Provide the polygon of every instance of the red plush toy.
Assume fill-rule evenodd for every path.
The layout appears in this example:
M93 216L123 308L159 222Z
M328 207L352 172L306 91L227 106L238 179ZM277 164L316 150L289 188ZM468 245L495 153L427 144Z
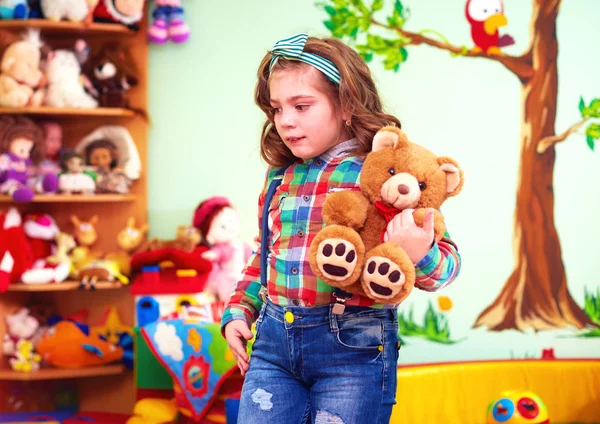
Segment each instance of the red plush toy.
M69 263L50 264L46 261L47 257L54 253L54 237L60 231L52 217L46 214L27 214L24 221L16 208L11 208L6 214L0 215L0 293L6 291L10 282L21 281L28 284L39 284L62 281L69 275Z

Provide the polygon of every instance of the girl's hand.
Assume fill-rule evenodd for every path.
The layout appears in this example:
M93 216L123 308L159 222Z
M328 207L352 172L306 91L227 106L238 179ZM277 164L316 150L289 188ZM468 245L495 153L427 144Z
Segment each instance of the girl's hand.
M237 361L238 366L241 372L243 377L249 368L249 358L246 349L247 341L254 337L245 320L237 319L228 323L225 327L225 337L229 347Z
M396 215L388 224L384 237L384 241L394 243L405 250L414 264L418 263L428 252L432 247L434 240L434 209L428 209L425 213L424 220L422 228L415 224L413 216L414 209L407 209Z

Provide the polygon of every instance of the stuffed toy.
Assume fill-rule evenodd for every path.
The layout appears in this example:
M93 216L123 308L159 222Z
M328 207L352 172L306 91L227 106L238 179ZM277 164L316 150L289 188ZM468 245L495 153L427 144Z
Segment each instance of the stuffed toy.
M184 10L181 6L180 0L155 0L155 7L152 14L153 21L148 29L147 34L148 40L153 43L160 44L164 44L169 40L175 43L183 43L189 39L190 35L190 31L189 27L184 21Z
M193 226L179 225L176 230L176 237L172 240L167 240L156 238L149 239L148 246L149 250L154 250L169 247L192 253L201 241L201 236L199 230Z
M145 237L149 229L149 224L144 224L139 227L136 226L134 217L130 217L127 222L125 227L117 234L117 244L119 251L106 254L106 259L113 260L119 264L119 268L122 273L127 276L131 274L131 257L134 252L143 250L145 243Z
M106 364L122 360L124 351L122 347L113 344L90 332L89 326L67 320L61 320L47 330L44 336L39 342L36 347L46 364L61 368L78 368Z
M89 48L87 44L84 40L80 39L75 42L74 50L61 49L49 52L43 64L43 68L48 82L48 87L44 103L49 106L56 107L95 108L98 106L98 102L85 91L82 79L82 70L81 66L88 60L89 54Z
M6 316L6 326L7 330L4 335L3 342L3 351L4 355L9 356L9 364L14 371L23 372L28 372L37 370L41 361L40 355L34 353L34 338L40 331L40 325L37 319L30 315L28 308L21 308L16 312Z
M8 212L0 217L0 271L0 292L6 291L10 282L22 282L26 284L40 284L64 281L69 274L70 264L59 262L50 263L46 258L56 252L56 245L54 241L59 231L53 218L46 214L27 214L23 219L16 208L11 208Z
M134 61L127 49L122 46L111 44L106 46L84 66L84 73L90 84L86 87L90 94L96 98L102 107L110 107L127 108L138 111L130 105L127 93L133 87L137 86L139 82L137 69L135 68ZM145 116L145 112L140 110L139 113Z
M90 9L90 6L86 0L41 0L40 3L42 12L46 19L54 21L59 21L64 19L73 22L92 22L92 13Z
M23 39L10 43L4 52L0 61L0 106L10 107L41 106L45 94L44 87L46 80L40 68L41 53L42 43L39 30L31 29L25 35ZM10 40L10 35L3 34L2 39Z
M75 215L71 215L70 219L73 226L73 235L78 245L71 253L70 258L73 264L71 275L74 278L79 278L79 271L84 268L93 261L101 257L101 253L92 249L92 246L98 241L98 233L96 228L99 218L97 214L87 220L83 220Z
M407 253L395 244L387 242L386 228L395 215L406 209L414 209L413 217L416 224L423 227L427 208L434 208L434 237L437 242L445 235L444 217L437 211L446 199L459 193L463 184L463 173L456 161L448 157L439 157L421 146L409 141L403 131L391 126L380 129L374 138L372 150L365 159L360 177L360 191L340 191L329 194L323 206L323 216L326 226L315 236L310 249L310 265L315 274L329 284L349 292L365 295L379 303L395 304L402 301L411 293L415 279L414 265Z
M135 31L139 30L138 22L140 22L143 16L144 0L100 0L95 8L93 15L93 19L95 22L106 23L120 23Z
M3 354L7 356L15 356L17 352L17 343L21 340L32 340L40 327L38 320L34 317L30 315L30 311L26 308L22 308L11 314L6 315L5 319L6 323L6 331L3 338Z
M204 258L212 262L213 267L207 279L206 290L215 294L218 300L226 302L235 286L242 276L242 272L252 252L250 247L245 243L239 240L240 224L239 216L226 197L215 196L205 200L199 204L194 213L193 224L199 231L203 241L210 249L202 254Z
M27 2L23 0L0 0L0 20L5 19L26 19L29 15L29 10Z
M16 203L26 203L32 200L36 190L45 193L55 193L58 188L58 179L57 175L49 173L42 175L38 175L36 165L43 156L43 134L39 127L29 118L19 115L0 116L0 193L10 194Z

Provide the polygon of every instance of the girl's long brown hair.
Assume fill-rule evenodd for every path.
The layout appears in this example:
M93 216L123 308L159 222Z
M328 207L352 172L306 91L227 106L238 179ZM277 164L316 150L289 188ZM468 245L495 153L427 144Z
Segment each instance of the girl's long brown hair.
M370 151L375 133L381 128L387 125L401 126L399 120L393 116L383 112L381 101L367 65L358 53L338 39L309 37L303 51L316 54L329 60L334 63L340 72L341 82L339 88L332 82L319 72L323 81L337 106L351 114L351 124L349 129L352 136L356 138L360 145L353 153L357 155L363 155ZM255 102L267 116L261 135L261 156L269 165L278 167L289 163L296 159L291 152L285 145L276 131L270 98L268 79L270 74L269 67L272 56L269 51L262 60L257 73L258 79L255 89ZM286 69L305 66L312 66L302 62L286 60L279 57L273 69Z

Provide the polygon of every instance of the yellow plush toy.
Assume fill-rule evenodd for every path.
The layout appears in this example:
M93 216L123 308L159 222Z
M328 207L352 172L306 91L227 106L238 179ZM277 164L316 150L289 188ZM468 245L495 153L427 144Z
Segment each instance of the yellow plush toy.
M438 210L446 199L459 193L463 184L463 174L456 161L448 157L439 157L423 147L409 141L403 131L396 127L384 127L378 131L373 141L372 151L366 157L360 176L360 191L340 191L329 194L323 206L323 217L326 225L317 235L311 244L310 263L315 274L329 284L348 292L364 295L380 303L394 304L402 301L411 293L415 279L415 269L413 263L405 251L394 243L384 242L384 235L389 221L404 209L414 209L413 217L416 224L423 227L426 208L434 208L434 239L439 241L445 234L444 218Z

